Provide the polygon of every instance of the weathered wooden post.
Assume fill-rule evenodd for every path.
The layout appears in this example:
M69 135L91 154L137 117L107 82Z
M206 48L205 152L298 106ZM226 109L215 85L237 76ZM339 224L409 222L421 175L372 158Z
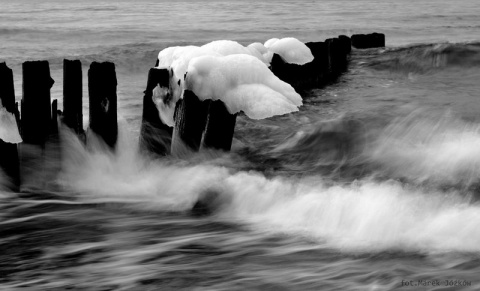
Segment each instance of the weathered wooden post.
M328 48L326 42L308 42L305 46L309 47L314 57L314 61L308 64L309 70L315 77L315 84L320 85L324 83L327 75L329 72L329 63Z
M171 149L171 153L175 155L181 155L185 148L195 151L198 151L200 147L203 133L206 125L208 110L210 104L210 100L202 101L191 91L185 89L183 99L181 99L177 102L175 110L175 126L173 131Z
M57 122L58 116L58 111L57 113L58 107L58 103L57 99L54 99L51 106L52 111L51 124L51 128L50 133L53 135L58 135L58 120Z
M55 81L50 77L49 61L30 61L23 63L22 67L23 71L23 93L21 109L21 120L22 136L24 143L39 145L43 146L50 132L51 112L50 90Z
M140 135L140 149L143 151L147 151L162 156L167 155L170 151L171 141L173 128L166 125L160 119L158 110L152 98L153 96L153 89L158 85L164 88L169 88L169 78L170 78L168 69L160 69L152 68L149 70L146 90L144 91L143 106L142 121Z
M10 190L14 191L18 191L20 182L19 169L19 158L17 144L6 142L0 139L0 168L10 180ZM13 71L7 67L6 63L0 63L0 97L1 103L7 112L11 113L18 117L18 109L15 103L15 101Z
M224 103L220 100L212 100L209 105L206 128L203 137L202 144L202 148L211 148L226 151L230 151L232 143L234 132L237 114L231 114L227 109Z
M372 33L371 36L373 40L374 41L372 41L375 47L385 47L385 35L380 33Z
M92 131L104 139L105 143L112 148L114 148L116 144L118 132L117 115L117 81L115 69L115 65L110 62L102 62L104 63L93 62L90 66L88 73L89 105L89 122L90 122L89 126Z
M21 104L21 121L22 137L23 141L20 145L20 172L22 188L39 187L49 181L47 177L50 169L46 167L46 144L51 132L51 101L50 90L55 81L50 77L49 61L32 61L30 62L24 62L22 66L23 72L23 94Z
M344 35L340 35L338 38L342 48L346 54L350 54L351 52L351 40L348 36Z
M83 134L83 125L82 102L83 93L82 88L83 88L82 79L82 66L80 60L68 60L64 59L63 64L63 122L77 134Z
M374 33L370 34L358 34L352 35L351 39L352 43L352 46L358 49L364 49L371 48L384 47L385 45L385 35L383 34L377 33Z

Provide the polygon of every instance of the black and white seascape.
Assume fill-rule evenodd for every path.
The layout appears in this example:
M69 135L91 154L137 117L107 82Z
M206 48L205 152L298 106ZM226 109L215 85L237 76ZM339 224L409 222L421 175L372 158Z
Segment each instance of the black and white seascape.
M480 1L386 0L256 1L210 0L89 0L79 1L65 0L0 0L0 61L13 70L16 102L22 100L22 62L37 60L48 60L53 81L51 100L58 99L58 109L63 110L63 59L80 60L83 67L83 125L86 130L89 124L88 70L91 62L113 62L118 82L118 137L114 150L92 134L86 143L68 128L60 125L57 143L48 141L42 152L23 147L29 156L20 189L12 192L12 179L0 171L0 290L480 290ZM160 52L172 46L202 46L218 40L230 40L246 46L276 38L295 38L306 44L340 36L374 32L386 34L386 47L351 50L346 71L325 84L293 92L280 90L287 101L283 107L268 101L263 87L249 87L245 92L255 97L257 107L239 110L230 152L202 148L198 153L183 149L161 158L139 149L143 99L149 69L154 67ZM18 144L18 139L3 105L0 109L0 137ZM230 84L210 82L207 94L223 92L236 80L228 79ZM203 68L215 65L214 58L195 62L198 76ZM194 82L192 69L182 81ZM36 163L35 155L43 155L41 164ZM198 211L198 200L207 205ZM0 152L0 159L7 159L5 152ZM245 65L243 59L231 58Z

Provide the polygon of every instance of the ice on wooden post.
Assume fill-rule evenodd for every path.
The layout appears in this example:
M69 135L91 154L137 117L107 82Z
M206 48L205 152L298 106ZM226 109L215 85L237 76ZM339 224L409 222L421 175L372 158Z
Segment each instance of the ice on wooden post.
M167 155L170 151L172 132L172 128L161 121L157 107L153 100L153 90L158 86L164 90L165 90L165 94L170 94L169 89L169 85L170 75L168 69L161 69L151 68L149 71L146 89L144 92L143 105L142 122L140 136L140 149L162 156Z
M297 39L289 37L289 38L276 39L276 38L271 39L265 42L265 46L269 51L282 57L283 60L287 63L299 65L303 65L312 61L314 58L309 48L303 43Z
M271 39L265 42L265 47L273 53L270 64L273 73L282 80L290 84L297 89L301 89L314 86L317 82L319 72L312 70L314 67L315 58L310 48L305 44L294 38L285 38L281 39Z
M266 65L254 56L243 54L224 56L203 56L192 59L189 63L185 84L186 90L180 108L189 106L192 102L185 98L197 97L192 99L197 100L196 107L204 106L197 111L193 106L192 111L198 116L197 120L209 119L206 125L199 121L195 124L187 122L182 124L183 128L198 126L194 140L199 141L198 133L204 130L202 147L225 150L230 150L233 137L236 117L236 113L242 111L249 117L253 119L262 119L297 111L302 102L301 98L290 85L282 81L271 72ZM177 111L175 119L176 125L174 132L174 141L177 136L177 123L183 122ZM200 100L212 100L207 108ZM208 109L208 118L205 114L205 109Z
M162 90L159 85L154 89L153 98L163 122L170 126L174 125L171 150L172 154L179 154L185 146L190 149L196 151L201 146L228 150L231 146L236 118L235 114L241 111L251 118L256 119L261 119L297 111L302 102L301 98L289 84L283 82L269 70L263 54L267 49L261 44L252 45L246 48L235 42L229 41L216 41L200 47L191 46L166 48L159 53L158 69L165 68L170 72L170 85L169 90ZM216 120L229 120L221 126L217 124Z
M107 145L114 149L116 144L118 131L117 116L117 82L115 69L115 65L110 62L102 62L104 63L93 62L90 66L88 73L89 105L89 126L92 131L103 139Z
M83 133L83 124L82 101L83 94L82 67L80 60L68 60L64 59L63 64L63 122L76 133L79 134Z
M21 142L22 140L20 136L16 117L14 116L19 113L15 103L14 84L13 73L11 69L7 67L6 63L0 63L0 171L3 171L10 180L9 187L13 192L18 190L20 181L19 170L19 158L17 144Z

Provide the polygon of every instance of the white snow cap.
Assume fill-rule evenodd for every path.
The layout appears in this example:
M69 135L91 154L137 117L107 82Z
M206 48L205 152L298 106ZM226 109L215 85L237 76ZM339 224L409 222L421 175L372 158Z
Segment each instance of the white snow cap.
M247 48L248 48L253 51L254 50L258 51L263 57L266 63L270 64L273 56L273 52L269 51L262 43L256 42L247 46Z
M5 142L12 143L16 144L22 142L22 138L20 136L18 129L17 123L14 115L6 110L6 108L2 107L0 102L0 139Z
M312 54L310 49L302 42L295 38L290 37L281 39L273 38L266 41L264 45L268 50L279 55L288 63L296 64L301 65L311 62L314 58Z
M182 46L170 47L163 50L158 55L159 63L157 68L166 68L170 70L170 91L157 85L153 92L153 100L157 107L162 121L169 126L174 126L173 117L176 103L182 96L184 88L191 90L201 99L220 99L225 102L228 110L232 113L243 111L251 118L260 119L297 111L297 107L302 105L302 99L289 84L285 83L276 77L267 67L274 53L261 43L254 43L246 47L234 41L224 40L217 40L201 46ZM299 53L303 44L310 54L310 50L302 43L295 39L297 43L277 39L266 43L283 42L287 44L280 45L278 50L294 49L298 52L289 54L296 56L296 61L301 56L305 59L306 53ZM184 78L188 71L187 77L190 85L186 87Z
M231 114L242 111L249 117L253 119L261 119L286 114L291 112L298 111L298 107L302 105L302 98L290 85L282 81L271 72L265 64L258 59L250 55L242 54L222 56L202 56L191 60L189 64L187 77L185 84L185 88L194 92L201 100L210 99L223 101Z

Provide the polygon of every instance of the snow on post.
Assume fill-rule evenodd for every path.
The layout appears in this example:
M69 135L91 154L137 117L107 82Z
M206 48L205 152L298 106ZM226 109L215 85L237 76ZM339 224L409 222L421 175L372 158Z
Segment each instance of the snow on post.
M265 56L269 53L263 45L257 44L246 47L231 41L215 41L201 47L191 46L166 48L159 53L158 68L168 69L170 73L170 82L168 90L163 89L157 85L153 91L153 99L158 109L162 121L169 126L175 126L172 138L171 154L179 154L185 146L190 149L196 151L200 147L230 150L236 118L236 114L241 111L251 118L256 119L261 119L297 111L302 102L301 98L290 85L282 81L269 70Z
M195 136L187 135L190 139L186 142L190 147L194 139L195 150L200 141L203 132L203 137L202 147L219 149L228 151L231 147L236 119L236 113L242 111L249 117L253 119L263 119L277 115L281 115L296 111L302 103L302 99L289 84L284 83L273 74L264 63L254 56L242 54L224 56L203 56L193 59L189 62L188 71L185 81L185 92L181 106L175 118L176 124L172 146L176 141L178 129L196 128ZM193 103L198 109L192 107L195 112L195 124L184 120L184 116L188 116L188 112L183 113ZM195 103L184 98L199 100ZM209 104L204 101L212 100ZM205 117L209 120L204 123ZM184 114L178 116L179 112ZM182 126L177 126L178 122Z
M168 93L169 89L169 80L170 78L168 69L163 69L151 68L149 71L146 89L144 92L143 106L142 121L140 136L140 149L160 156L164 156L170 152L172 128L165 124L161 121L157 107L153 100L153 91L157 86Z
M89 126L92 131L101 137L102 137L106 144L113 148L114 148L116 144L118 131L117 116L117 81L115 69L115 65L110 62L102 62L104 63L92 62L88 74L89 104Z
M14 191L18 190L20 180L19 173L19 160L17 144L21 142L22 140L20 136L16 116L18 116L18 110L15 104L14 83L12 70L4 63L0 63L0 171L3 171L11 181L10 188Z
M299 89L305 88L313 85L316 74L309 69L311 67L314 60L314 55L309 47L295 38L288 38L278 39L274 38L265 42L265 47L273 54L270 61L271 69L273 73L283 81L291 84L294 88Z
M83 125L82 102L83 95L82 66L80 60L68 60L64 59L63 64L63 122L77 134L83 134Z

